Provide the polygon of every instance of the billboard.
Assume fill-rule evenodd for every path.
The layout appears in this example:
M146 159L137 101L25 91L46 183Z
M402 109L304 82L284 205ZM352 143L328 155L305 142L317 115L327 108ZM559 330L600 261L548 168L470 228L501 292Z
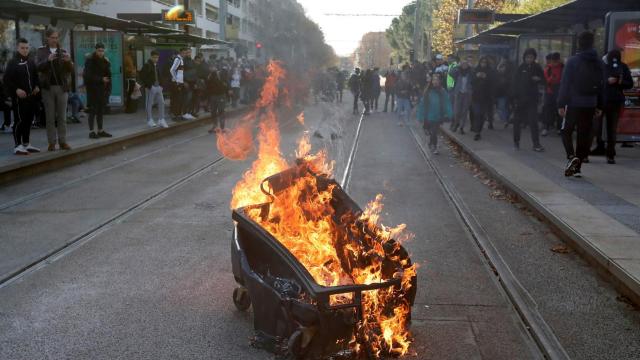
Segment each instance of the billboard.
M640 12L614 12L607 15L607 34L606 39L607 47L607 51L617 48L621 50L622 56L622 61L629 66L634 82L634 86L632 89L625 91L626 99L625 105L620 117L618 127L618 141L640 141Z
M108 99L108 105L121 106L124 104L123 88L123 40L121 32L113 31L73 31L73 54L76 67L76 91L85 105L86 103L86 88L84 87L83 74L85 62L86 58L94 52L96 43L101 41L105 46L105 57L109 60L111 65L112 81L111 93Z

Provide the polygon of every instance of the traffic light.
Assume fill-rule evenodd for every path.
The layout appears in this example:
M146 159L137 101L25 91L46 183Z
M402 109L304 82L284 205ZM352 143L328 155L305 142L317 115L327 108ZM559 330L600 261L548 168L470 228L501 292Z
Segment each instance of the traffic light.
M259 58L261 57L261 50L263 46L261 42L256 42L255 46L256 48L256 57Z
M410 60L408 60L412 63L414 62L415 58L415 52L412 48L409 52L409 56Z

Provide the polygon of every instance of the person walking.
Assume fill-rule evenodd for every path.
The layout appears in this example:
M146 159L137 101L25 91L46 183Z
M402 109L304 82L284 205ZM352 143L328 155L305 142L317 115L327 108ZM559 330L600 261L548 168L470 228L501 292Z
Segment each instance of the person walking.
M491 113L491 107L493 103L493 88L495 79L493 71L490 67L486 57L482 57L479 62L473 74L471 84L472 91L471 100L473 112L473 121L471 130L475 133L474 140L480 140L485 121L487 121L491 124L489 117Z
M44 104L46 116L46 123L48 143L48 151L55 151L58 143L60 150L71 150L66 138L67 134L66 121L68 94L70 90L70 82L74 67L70 54L59 46L59 32L52 28L45 30L46 45L39 48L36 53L36 64L39 76L39 82L42 89L42 99Z
M498 65L495 77L495 84L493 88L496 107L496 111L500 120L504 122L505 129L509 124L510 114L509 93L511 86L512 75L508 71L508 65L502 60Z
M434 74L431 78L430 83L425 89L417 107L417 116L418 120L423 122L423 128L427 136L429 136L429 147L434 154L438 154L438 133L441 124L449 119L453 116L453 112L448 92L443 86L440 74Z
M558 114L564 118L562 129L562 139L568 161L564 172L565 176L582 177L581 167L584 160L588 158L592 137L591 133L593 117L602 115L604 80L604 65L593 47L594 41L594 34L588 31L584 31L578 37L578 53L567 60L563 73L558 98ZM577 128L577 139L575 149L573 143L573 130Z
M105 46L101 43L96 43L94 53L86 59L83 76L84 83L87 91L87 103L89 110L88 124L90 132L88 138L95 139L102 137L112 137L112 135L106 132L103 127L103 118L105 107L105 94L109 92L111 84L111 77L110 62L105 56ZM95 130L94 125L97 120L97 133Z
M345 74L342 70L338 69L336 69L336 102L338 103L342 103L343 99L343 93L345 86L346 79Z
M411 98L413 91L413 86L409 78L408 70L406 70L401 72L400 77L396 84L395 88L397 99L397 106L396 110L400 121L404 120L404 123L408 124L411 111Z
M547 136L548 133L554 129L560 130L561 120L556 110L558 92L562 76L564 65L561 60L561 54L556 52L546 56L547 64L544 70L544 75L546 82L546 86L544 98L543 113L543 121L544 127L541 133L541 136Z
M378 107L379 99L381 92L380 77L379 72L379 68L374 68L372 73L371 84L372 93L371 94L372 99L371 100L371 109L376 111L377 112L378 111Z
M35 62L29 57L29 45L26 39L22 38L17 41L17 51L13 59L8 62L4 78L4 84L7 93L11 96L14 112L14 116L15 122L13 128L14 146L14 154L19 155L27 155L30 153L40 152L40 150L30 144L30 132L36 106L35 96L40 92L39 83Z
M229 91L229 88L227 83L221 79L215 66L211 65L209 73L206 80L206 91L209 96L209 102L211 114L213 121L212 127L209 129L209 133L225 130L225 110L226 96Z
M240 93L241 79L241 74L240 70L237 66L235 67L234 67L231 74L230 87L233 95L232 100L232 105L234 108L237 107Z
M470 66L471 58L467 58L462 60L459 66L455 67L450 74L454 79L453 98L454 114L450 129L455 133L460 128L460 134L464 134L464 127L470 111L472 90L472 71Z
M154 127L159 126L163 128L168 128L165 118L165 105L162 86L163 82L162 74L158 65L159 59L159 51L153 50L150 55L150 59L145 63L140 73L140 80L145 89L145 94L146 96L145 103L147 118L147 123L149 127ZM153 106L156 105L158 109L158 123L155 122L153 116Z
M360 86L361 92L361 99L363 103L364 109L365 107L364 115L369 115L371 110L372 100L372 92L373 94L372 81L373 83L372 76L373 76L372 69L366 69L364 73L361 78L361 82Z
M543 85L544 73L540 65L535 61L537 56L536 50L532 48L527 48L523 54L523 62L516 70L512 84L512 93L514 97L515 109L513 136L514 145L516 149L520 149L521 124L527 124L530 130L533 148L535 152L541 152L545 150L540 144L538 128L538 105L540 96L539 87Z
M395 71L391 70L386 72L385 77L386 78L384 87L385 91L385 103L383 113L388 111L389 100L391 100L391 112L393 112L395 108L395 87L398 77Z
M631 89L634 85L630 70L627 64L623 63L621 59L621 54L619 50L615 49L607 53L605 58L604 75L603 109L604 119L601 119L599 126L596 132L598 144L598 148L604 148L604 140L602 137L603 122L606 121L606 149L605 153L608 164L615 164L615 147L617 135L617 127L620 114L626 100L624 90Z
M359 68L355 68L354 73L352 73L349 79L348 84L350 90L354 98L353 103L353 114L355 115L358 111L358 102L360 95L360 88L361 76Z

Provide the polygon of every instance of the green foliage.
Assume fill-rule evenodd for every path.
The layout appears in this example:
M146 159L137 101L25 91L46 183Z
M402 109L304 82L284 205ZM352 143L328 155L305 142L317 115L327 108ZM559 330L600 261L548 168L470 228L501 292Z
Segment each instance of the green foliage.
M409 52L413 47L414 27L415 19L416 1L414 1L404 7L400 16L392 19L391 25L386 31L386 36L392 49L392 56L396 57L401 56L408 60ZM420 9L421 11L421 20L423 31L425 36L431 28L432 14L434 8L437 4L439 0L422 0Z
M514 3L510 3L503 8L503 12L507 13L528 14L533 14L548 10L565 4L571 0L524 0Z

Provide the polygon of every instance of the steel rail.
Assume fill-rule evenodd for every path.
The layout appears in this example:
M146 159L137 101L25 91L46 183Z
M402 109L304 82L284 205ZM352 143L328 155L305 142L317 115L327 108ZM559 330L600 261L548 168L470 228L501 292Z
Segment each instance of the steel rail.
M464 226L483 255L489 266L493 269L499 283L513 306L542 353L546 358L554 360L563 360L570 359L568 354L550 327L546 322L538 310L534 300L524 287L518 280L492 243L487 233L473 214L454 185L445 180L438 166L429 154L419 136L410 124L409 130L426 163L432 169L445 196L453 206Z
M351 171L353 167L353 161L358 147L362 124L364 116L364 109L359 118L359 119L351 150L347 161L341 181L339 183L346 193L348 189L351 177Z

